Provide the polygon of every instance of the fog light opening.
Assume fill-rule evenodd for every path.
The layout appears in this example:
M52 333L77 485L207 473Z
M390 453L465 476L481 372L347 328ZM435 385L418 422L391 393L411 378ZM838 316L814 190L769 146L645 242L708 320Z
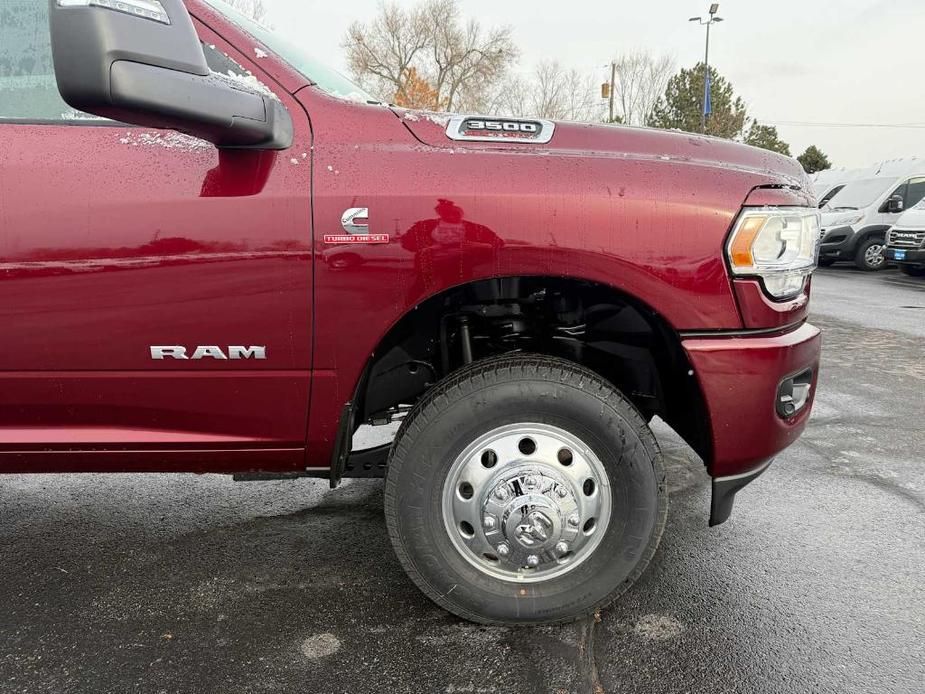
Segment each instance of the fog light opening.
M781 383L778 389L776 405L776 412L783 418L791 418L800 412L806 405L809 400L811 391L813 374L812 369L807 369L797 375L786 378Z

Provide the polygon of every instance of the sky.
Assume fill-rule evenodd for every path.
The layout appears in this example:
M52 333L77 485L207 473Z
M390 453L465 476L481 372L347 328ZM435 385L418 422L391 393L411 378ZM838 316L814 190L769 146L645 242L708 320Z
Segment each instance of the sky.
M925 0L728 0L720 3L719 15L725 20L711 29L710 62L726 77L747 103L749 114L763 123L775 124L795 156L813 143L827 153L835 166L858 167L897 157L925 156ZM655 55L670 54L678 66L691 66L703 58L704 28L688 21L690 17L707 14L710 2L698 0L591 0L511 2L460 0L462 12L487 26L509 25L522 54L516 70L526 73L543 60L557 60L564 65L599 75L601 83L609 78L607 63L619 54L640 48ZM270 0L270 19L278 31L304 42L311 53L346 73L342 38L352 20L367 21L376 14L377 0ZM919 127L874 127L916 123ZM413 6L414 0L397 0L400 5Z

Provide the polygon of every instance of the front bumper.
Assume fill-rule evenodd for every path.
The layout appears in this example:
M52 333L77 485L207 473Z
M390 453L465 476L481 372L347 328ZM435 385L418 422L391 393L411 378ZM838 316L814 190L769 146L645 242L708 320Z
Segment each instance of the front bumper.
M699 382L709 416L713 456L707 461L708 471L729 497L728 506L731 510L731 496L761 471L773 457L796 440L804 430L811 411L817 383L822 333L810 324L804 323L795 329L777 334L700 337L684 340L683 345ZM808 370L812 371L810 390L804 405L790 417L778 415L778 399L782 381ZM736 478L727 484L722 483L729 478Z
M853 258L856 237L854 229L850 226L842 226L824 230L820 245L819 258L842 258L849 259Z
M887 246L883 251L884 257L889 261L908 264L925 265L925 249L905 248L891 247ZM897 252L902 256L897 258Z
M713 478L712 485L711 508L709 522L710 527L723 523L730 517L732 510L736 493L764 472L773 460L768 460L756 469L737 475Z

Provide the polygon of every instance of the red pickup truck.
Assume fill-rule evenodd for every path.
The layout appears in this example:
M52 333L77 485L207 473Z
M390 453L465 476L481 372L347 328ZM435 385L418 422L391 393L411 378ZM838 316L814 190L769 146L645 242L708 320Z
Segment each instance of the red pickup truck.
M691 444L713 479L710 524L726 521L736 492L800 435L809 416L818 370L820 332L805 320L820 231L811 186L795 160L740 144L686 133L514 118L434 115L383 105L285 40L212 0L7 0L0 45L25 57L0 76L0 472L169 471L234 474L239 478L385 476L385 520L399 560L422 592L458 616L490 623L554 623L590 613L625 592L652 558L665 524L668 500L663 460L647 422L658 415ZM356 429L402 421L391 445L352 451Z

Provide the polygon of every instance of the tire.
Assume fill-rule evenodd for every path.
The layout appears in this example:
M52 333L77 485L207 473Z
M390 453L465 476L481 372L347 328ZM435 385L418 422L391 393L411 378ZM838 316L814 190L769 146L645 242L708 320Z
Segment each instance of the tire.
M869 237L862 242L856 250L854 260L856 266L860 269L866 271L878 271L882 269L886 266L886 261L882 253L884 245L884 240L877 237Z
M464 619L487 624L547 624L576 620L612 602L638 579L655 553L666 522L668 497L665 472L658 444L636 408L597 374L567 361L542 356L522 355L496 358L465 367L436 385L407 416L393 443L385 480L385 512L388 531L398 559L410 578L434 602ZM499 448L493 460L488 453L492 446ZM467 528L457 515L472 519ZM533 451L523 442L535 439ZM541 558L538 566L529 569L530 562Z
M820 258L818 261L818 266L823 268L832 266L836 262L835 259L829 258Z
M913 277L921 277L925 276L925 267L922 267L905 264L900 264L899 269L902 274Z

